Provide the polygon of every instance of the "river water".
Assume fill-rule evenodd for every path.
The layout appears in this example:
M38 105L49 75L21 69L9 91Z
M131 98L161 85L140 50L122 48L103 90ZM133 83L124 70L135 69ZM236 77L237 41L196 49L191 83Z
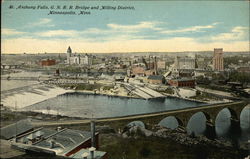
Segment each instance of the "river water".
M203 103L189 101L171 97L163 99L148 100L125 98L113 97L98 95L89 95L81 93L68 93L61 95L33 105L23 108L23 110L28 110L52 114L59 114L74 117L93 118L91 117L98 118L120 116L155 112L185 108L190 107L197 107L205 104ZM236 139L241 142L248 140L250 132L250 120L249 122L250 114L250 106L244 108L242 112L240 117L241 121L239 131L236 133L232 130L230 122L230 113L228 109L223 109L218 115L216 119L216 134L217 138L232 139L230 138ZM187 129L188 133L194 132L197 135L201 134L205 134L206 130L206 119L203 113L199 112L192 116L188 124ZM178 126L177 121L173 117L169 117L162 120L159 124L170 128L174 128Z

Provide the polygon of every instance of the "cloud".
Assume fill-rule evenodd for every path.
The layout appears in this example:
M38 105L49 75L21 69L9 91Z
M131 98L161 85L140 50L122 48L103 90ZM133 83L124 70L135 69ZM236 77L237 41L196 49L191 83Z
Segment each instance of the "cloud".
M231 32L227 33L222 33L215 36L211 37L211 40L218 41L223 41L238 40L244 40L242 39L247 38L248 35L249 37L249 28L247 27L237 26L233 28L232 28Z
M86 30L50 30L42 32L39 32L33 33L34 37L38 36L39 37L51 37L55 38L60 37L73 37L77 38L88 35L89 36L93 35L92 40L104 40L119 39L123 39L125 40L134 39L146 37L144 36L137 35L134 33L138 33L144 29L160 30L158 29L161 29L155 26L160 23L158 22L139 22L138 24L132 25L109 24L107 24L107 29L91 28L90 28ZM95 36L98 35L98 37Z
M175 30L165 30L161 31L161 33L166 34L182 33L191 32L204 32L205 29L210 29L215 28L216 25L220 23L216 22L210 25L195 26L184 28L179 29Z
M115 30L131 31L137 31L143 29L161 30L162 29L155 26L157 25L161 22L154 22L144 21L142 22L137 23L139 24L131 25L126 25L114 24L110 23L112 24L107 24L108 27Z
M18 35L25 34L25 32L18 31L14 29L3 28L2 30L1 28L1 34L4 35L10 36L11 35Z
M70 45L77 52L83 52L83 50L90 53L92 52L96 53L115 52L139 52L158 51L162 52L173 51L199 51L212 50L217 47L222 47L226 51L249 51L249 41L238 40L245 36L249 29L245 27L239 26L232 28L231 32L218 34L217 36L211 37L211 36L192 38L186 36L184 37L166 37L159 33L163 31L168 31L168 35L170 33L195 32L213 28L219 23L214 23L210 25L196 26L174 30L164 30L163 28L159 28L158 22L140 22L134 25L107 24L107 29L91 28L84 30L50 30L26 34L17 38L8 38L2 39L2 49L3 53L20 53L25 52L29 53L46 52L65 52L65 47ZM1 31L10 34L23 34L24 32L12 29L3 30ZM201 38L211 39L204 42L202 42ZM220 40L224 39L233 40L231 42ZM151 33L148 29L155 31Z
M44 37L74 37L79 35L77 31L73 30L48 30L50 31L41 32L33 33L37 36Z
M51 27L55 26L52 22L52 20L48 18L43 18L39 19L39 21L35 22L29 24L28 27L34 27L38 26L45 27Z

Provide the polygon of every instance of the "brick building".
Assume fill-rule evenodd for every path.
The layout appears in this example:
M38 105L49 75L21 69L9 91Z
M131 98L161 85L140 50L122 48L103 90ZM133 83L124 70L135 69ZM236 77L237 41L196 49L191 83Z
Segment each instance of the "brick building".
M145 68L138 66L137 67L133 67L132 70L132 74L135 75L144 76L145 74Z
M148 83L153 84L163 84L165 82L164 78L165 80L164 76L160 75L150 75L147 80L148 80Z
M190 78L184 78L180 79L171 79L168 81L169 85L177 87L190 87L194 88L195 86L195 80Z
M41 60L40 63L41 66L51 66L56 64L56 60L54 59L43 59L45 60Z

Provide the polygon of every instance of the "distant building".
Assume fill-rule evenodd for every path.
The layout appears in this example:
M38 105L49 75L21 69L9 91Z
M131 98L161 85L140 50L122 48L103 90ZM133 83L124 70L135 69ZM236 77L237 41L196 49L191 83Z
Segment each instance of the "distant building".
M191 78L194 74L194 71L193 70L189 70L183 69L185 70L179 70L179 77L187 77Z
M70 45L67 50L67 63L70 64L70 60L72 53L72 48L71 50Z
M214 49L213 60L213 69L216 71L224 71L224 66L223 53L223 49L221 48L216 48Z
M157 64L157 68L160 69L166 69L166 62L164 61L158 61Z
M140 66L135 66L137 67L133 67L131 73L132 71L133 76L134 75L144 76L145 74L145 68Z
M206 58L199 57L197 58L196 59L197 68L203 70L207 68L208 62L204 59Z
M246 73L250 73L250 66L240 66L242 67L238 67L237 70L239 72Z
M180 79L171 79L168 81L169 85L177 87L190 87L194 88L195 86L195 80L190 78L184 78Z
M75 54L77 53L72 54L72 48L71 50L70 45L67 50L67 64L71 65L71 64L86 65L92 65L92 59L90 55L86 54L83 56L79 55L81 54Z
M153 84L162 84L166 81L163 80L165 79L163 75L150 75L147 80L148 80L148 83Z
M146 70L145 73L146 76L154 75L158 74L154 71L156 70Z
M195 69L196 63L195 58L187 57L184 58L176 56L174 64L174 68L177 69Z
M45 60L41 60L40 63L41 66L48 66L55 65L56 64L56 60L54 59L43 59Z

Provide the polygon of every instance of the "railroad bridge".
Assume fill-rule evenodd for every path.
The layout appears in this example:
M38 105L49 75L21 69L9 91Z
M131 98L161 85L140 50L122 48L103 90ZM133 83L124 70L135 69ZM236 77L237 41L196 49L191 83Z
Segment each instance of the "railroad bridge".
M189 121L196 113L202 112L206 118L206 130L211 136L215 135L215 121L220 111L224 109L228 109L231 114L231 126L234 125L233 127L240 130L240 115L242 111L249 103L249 101L238 101L236 102L224 103L207 105L196 107L190 107L182 109L164 111L160 112L143 114L133 115L118 117L103 118L99 118L95 120L98 125L109 125L117 131L121 128L123 128L128 124L133 121L141 121L145 124L147 129L153 129L159 122L168 117L173 116L177 121L179 126L178 128L185 131ZM32 123L38 126L61 126L85 124L89 124L90 120L94 119L84 119L82 120L61 121L51 122L46 122L36 123L38 122Z
M116 124L116 120L121 126L130 123L128 122L136 121L140 121L144 122L149 129L153 128L156 125L161 121L167 117L173 116L177 120L179 127L177 128L181 129L186 130L188 123L192 116L199 112L201 112L205 115L206 119L206 124L207 128L210 132L215 133L215 122L217 115L218 117L219 112L226 108L228 109L231 115L231 125L233 125L239 128L240 128L240 115L242 111L246 106L249 103L244 101L240 101L238 102L224 103L218 104L214 104L196 107L173 110L166 111L154 113L137 115L133 115L124 117L120 117L109 119L100 119L96 121L99 122L107 122L111 125Z

